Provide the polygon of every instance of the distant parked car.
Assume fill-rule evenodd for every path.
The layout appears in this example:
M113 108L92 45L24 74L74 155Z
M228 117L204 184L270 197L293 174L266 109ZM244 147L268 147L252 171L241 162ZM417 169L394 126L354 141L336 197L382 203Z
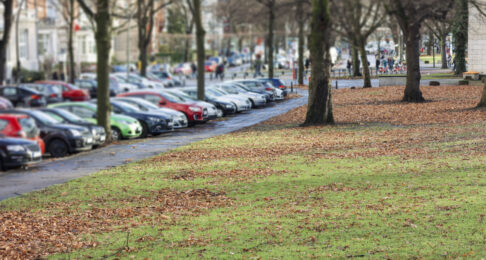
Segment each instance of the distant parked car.
M96 80L88 79L80 79L82 80L77 80L76 79L75 84L78 88L89 91L90 95L90 97L95 98L97 97L97 86L98 84ZM113 82L113 84L110 79L110 87L109 85L110 91L110 96L113 97L117 95L118 93L117 85Z
M93 145L98 146L104 144L106 140L106 133L104 128L86 120L66 110L58 108L44 108L40 110L62 123L64 123L81 126L88 128L93 136Z
M227 92L222 89L212 86L207 88L207 91L211 94L218 97L227 99L234 103L236 107L236 112L242 112L246 111L251 110L252 105L248 98L236 95L233 95Z
M184 100L178 97L166 92L158 90L148 90L144 91L142 90L140 91L125 93L118 95L118 97L136 97L144 99L160 107L170 108L184 113L187 118L189 125L193 125L196 123L207 122L208 113L207 109L203 109L202 107L191 102L187 102Z
M23 84L19 86L22 87L37 91L43 94L46 98L47 104L57 103L63 101L62 91L62 87L58 85L38 84Z
M178 65L173 69L173 73L178 75L191 76L193 72L192 69L191 64L189 63L182 63Z
M179 89L174 89L170 90L166 90L166 92L178 97L179 98L185 102L192 103L198 105L202 107L206 110L208 111L206 120L210 120L215 119L218 117L218 111L216 107L212 104L207 102L198 100L193 98ZM219 115L220 117L223 115Z
M135 106L118 101L111 101L112 108L114 113L120 115L124 115L132 117L138 120L142 127L142 132L140 136L141 138L145 138L149 135L156 136L165 133L173 131L173 123L172 118L163 115L150 112L145 112L140 110Z
M113 140L129 139L136 138L140 136L142 132L142 127L138 121L138 120L128 116L112 114L110 123L112 130L112 136ZM48 108L59 108L67 110L72 113L80 117L93 123L97 124L96 113L97 115L97 107L95 104L84 102L66 102L64 103L60 103L48 106Z
M162 108L150 102L140 98L132 97L119 97L112 100L123 102L135 106L142 111L147 112L160 114L168 116L172 118L174 124L174 128L184 128L188 126L188 122L186 117L184 113L168 108Z
M33 164L41 161L42 157L42 153L40 147L36 142L28 140L16 138L0 138L0 170L6 170L12 168L16 168L24 166Z
M90 96L89 91L80 89L74 85L60 81L38 81L37 84L59 85L62 86L62 93L64 100L75 101L86 101L90 99Z
M115 73L111 75L113 75L120 79L120 78L124 78L128 83L134 84L143 87L141 88L158 89L163 89L164 87L162 83L160 82L153 81L146 78L140 76L134 73L129 73L127 79L127 74L122 72L123 73Z
M212 61L206 61L205 64L205 72L210 72L208 73L215 72L218 64L216 62Z
M13 104L7 99L3 97L0 97L0 110L11 109L13 108Z
M261 107L266 105L267 104L266 97L265 95L257 93L247 91L239 87L236 83L230 83L232 82L228 83L218 84L214 86L224 91L234 97L238 97L243 98L250 101L252 107Z
M283 91L284 96L287 96L288 94L287 87L280 79L276 78L263 78L259 79L259 80L270 83L274 87Z
M173 82L173 86L182 86L182 82L178 79L175 77L170 73L166 71L151 71L152 74L156 75L160 78L169 80Z
M0 95L7 99L16 107L41 107L46 105L47 103L46 99L44 95L38 91L22 87L11 86L8 86L0 88Z
M230 115L236 113L236 104L231 99L227 99L222 96L218 96L216 95L210 91L206 91L205 96L205 101L206 101L212 104L217 107L218 113L218 117ZM197 99L197 88L183 88L181 90L194 99Z
M44 141L40 137L40 131L36 124L34 120L26 115L6 114L0 114L0 134L4 135L8 137L29 139L38 143L43 155L45 151L45 145Z
M263 94L266 94L267 102L267 103L275 101L275 94L273 86L272 88L268 87L262 82L258 80L239 80L235 81L231 81L230 83L236 83L240 84L246 89L252 92Z
M91 150L93 145L93 136L87 128L69 124L64 124L56 120L50 116L39 110L16 109L18 110L14 110L0 111L0 113L7 114L17 114L26 115L34 119L40 130L40 136L44 141L46 148L46 152L50 153L52 157L62 157L67 155L70 153L74 153L84 151Z

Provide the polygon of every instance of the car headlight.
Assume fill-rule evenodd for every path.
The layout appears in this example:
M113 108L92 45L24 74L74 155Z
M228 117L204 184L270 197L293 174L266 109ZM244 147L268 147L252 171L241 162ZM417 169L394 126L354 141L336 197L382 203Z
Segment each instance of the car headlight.
M189 109L193 112L201 112L202 111L200 107L189 107Z
M81 136L81 132L77 130L73 129L69 129L69 131L70 135L76 137Z
M11 145L7 146L7 151L13 153L24 152L26 150L23 146L19 145Z

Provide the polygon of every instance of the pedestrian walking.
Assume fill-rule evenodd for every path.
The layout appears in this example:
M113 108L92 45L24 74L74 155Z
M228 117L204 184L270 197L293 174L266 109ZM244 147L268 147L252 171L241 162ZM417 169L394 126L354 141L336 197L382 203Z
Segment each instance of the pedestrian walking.
M192 73L192 77L195 78L197 77L197 67L195 63L193 61L191 64Z
M378 74L380 67L381 64L379 63L381 63L379 58L377 58L376 61L376 74Z
M216 71L216 79L220 78L222 82L224 79L224 65L225 64L221 63L217 66Z
M347 69L350 77L352 74L352 61L348 59L347 64Z
M262 72L261 74L262 64L263 66L260 53L259 55L258 53L256 56L256 59L253 66L254 66L255 73L254 74L254 78L256 78L258 76L264 77L263 76Z

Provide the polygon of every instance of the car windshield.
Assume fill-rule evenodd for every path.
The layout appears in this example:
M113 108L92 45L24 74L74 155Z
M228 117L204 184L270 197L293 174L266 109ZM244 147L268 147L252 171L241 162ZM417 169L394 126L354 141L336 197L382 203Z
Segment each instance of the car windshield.
M66 110L62 109L57 109L56 112L58 114L62 117L67 119L67 120L71 122L82 123L88 123L88 121Z
M28 138L33 138L37 136L39 131L33 119L29 117L25 118L20 118L19 121L20 124L24 133L25 133Z
M223 90L224 90L229 93L232 94L239 94L238 90L232 86L230 85L224 85L222 86Z
M177 103L191 101L189 100L188 100L178 93L170 92L164 92L163 95L172 102L176 102ZM171 100L168 98L169 96L175 100ZM165 96L167 95L168 97Z
M32 115L36 117L36 119L40 121L44 124L49 125L54 125L60 123L60 122L55 119L47 114L43 112L34 110L35 111L31 111Z
M224 96L229 95L223 91L219 89L212 89L212 91L220 96Z
M195 99L193 98L187 94L181 91L173 91L175 92L170 92L173 94L187 101L192 101Z
M136 107L130 104L125 103L121 102L114 102L114 104L115 104L119 107L126 112L130 113L139 112L140 110Z
M135 105L140 109L146 111L151 110L155 110L159 109L159 107L150 102L143 99L135 98L128 98L124 99L120 99L120 101L133 105Z

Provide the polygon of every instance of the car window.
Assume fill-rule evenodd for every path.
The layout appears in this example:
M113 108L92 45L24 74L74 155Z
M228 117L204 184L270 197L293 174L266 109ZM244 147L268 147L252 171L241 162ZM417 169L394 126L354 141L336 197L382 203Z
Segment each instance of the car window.
M47 114L56 120L60 122L61 122L65 123L66 121L61 117L54 113L47 111L45 111L43 112Z
M112 105L113 111L115 114L120 114L124 113L122 109L116 105Z
M82 118L91 118L94 116L95 112L90 109L84 107L78 106L73 106L72 109L72 113L73 113L78 116Z
M162 99L162 98L156 95L145 95L145 98L143 98L153 104L158 105L159 105Z
M53 125L59 123L58 121L48 115L43 112L35 110L31 111L31 113L40 121L44 124L49 125Z
M128 100L121 100L122 103L130 104L130 105L134 106L140 110L146 112L150 110L146 107L138 103Z
M32 138L36 137L39 133L39 130L36 125L35 120L29 117L25 118L20 118L19 121L20 126L21 124L22 129L25 133L27 137Z
M13 96L17 95L17 88L12 87L8 87L3 89L3 95L6 96Z
M61 109L56 109L57 113L62 117L67 119L71 122L82 123L86 123L89 122L75 114L72 113L67 110ZM70 106L70 111L72 111L72 109Z
M8 120L0 119L0 131L2 131L9 125L9 121Z

